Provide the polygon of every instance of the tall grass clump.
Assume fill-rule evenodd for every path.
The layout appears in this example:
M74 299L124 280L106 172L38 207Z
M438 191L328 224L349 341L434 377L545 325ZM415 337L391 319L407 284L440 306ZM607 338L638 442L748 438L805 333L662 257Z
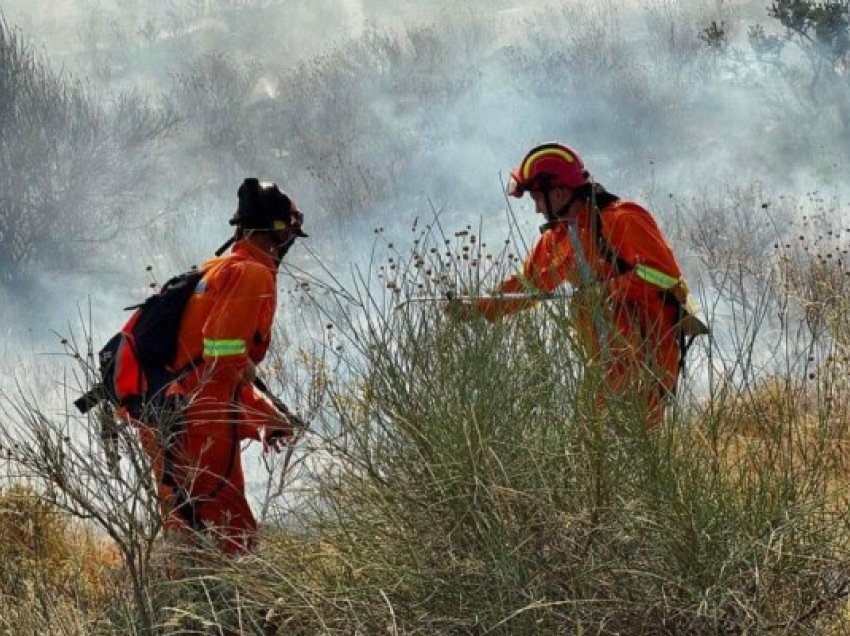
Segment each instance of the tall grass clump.
M0 492L0 616L0 624L7 633L56 633L79 634L91 633L104 624L109 602L115 598L115 584L120 580L117 560L109 545L88 529L75 523L47 498L31 487L13 486Z
M233 630L244 619L244 610L229 594L236 587L228 577L230 565L207 534L195 542L164 535L162 512L150 456L142 448L137 424L119 417L114 408L103 401L82 416L69 402L92 388L100 378L92 339L69 337L60 341L75 369L64 381L60 398L34 381L0 393L0 445L7 484L34 484L34 491L14 487L7 496L0 490L0 552L5 567L0 568L0 607L7 596L23 601L8 617L9 622L27 619L20 629L34 633L173 633L188 629L206 629L233 619ZM295 430L295 450L265 459L266 483L261 483L258 518L277 516L284 489L290 494L299 486L292 483L304 460L301 442L310 432L301 428ZM288 372L286 387L294 392L306 421L322 400L325 372L321 359L298 350L296 355L279 345L269 360L269 373L292 358L300 359L299 370L305 377Z
M156 561L158 554L156 548L162 525L150 460L143 451L136 432L128 422L117 419L109 406L96 407L82 417L68 404L63 411L55 396L33 384L0 393L0 411L3 417L0 442L6 466L6 479L12 483L34 483L38 489L38 501L53 513L56 523L65 525L78 524L97 533L113 556L113 562L120 575L107 591L92 590L91 599L101 594L108 599L109 611L102 616L105 623L120 631L130 625L133 630L150 630L156 622L157 610L153 600L155 587L165 571ZM90 341L81 349L73 340L62 340L77 368L78 377L65 385L66 397L80 394L93 385L96 371Z
M510 246L493 250L469 228L446 236L436 223L403 249L385 243L387 258L374 264L325 311L346 344L345 361L330 389L318 486L305 529L299 533L271 532L259 554L240 564L225 564L192 603L194 620L270 633L600 633L604 634L841 633L845 600L850 590L844 448L847 401L823 355L836 341L825 332L808 331L803 304L792 285L780 249L796 227L781 224L755 199L732 192L718 201L702 201L704 209L727 208L730 219L746 219L771 231L776 243L765 241L762 272L750 271L746 262L717 262L718 302L711 313L717 340L703 344L662 429L648 433L642 404L625 397L601 404L605 381L577 339L571 300L561 297L500 322L455 323L441 311L441 303L414 299L485 289L517 265Z

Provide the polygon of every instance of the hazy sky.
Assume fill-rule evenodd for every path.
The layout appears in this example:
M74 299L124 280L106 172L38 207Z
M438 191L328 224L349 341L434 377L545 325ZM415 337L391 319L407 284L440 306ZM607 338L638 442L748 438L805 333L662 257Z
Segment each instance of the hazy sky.
M279 180L301 203L314 234L310 247L335 269L362 260L378 224L403 237L415 216L429 215L432 204L443 210L443 223L461 226L484 217L486 228L498 237L504 233L505 206L499 178L533 145L556 138L576 146L596 178L616 192L652 203L662 220L689 211L690 205L671 204L694 196L722 198L729 189L759 188L768 195L798 196L815 189L842 195L847 178L846 132L834 133L842 114L841 95L811 95L783 69L757 60L747 41L748 30L757 20L779 35L760 2L646 0L642 2L439 2L190 0L47 2L6 0L2 12L58 75L82 82L91 101L110 112L126 93L175 108L181 120L164 139L124 155L122 170L105 170L94 196L104 199L138 188L120 207L138 224L115 239L112 257L74 267L47 268L43 292L3 318L9 331L44 323L60 330L92 289L98 320L129 288L142 295L147 279L142 267L152 263L159 277L205 258L226 237L237 185L248 174ZM723 54L712 55L698 36L713 20L724 24L730 43ZM516 208L531 239L538 220L523 201ZM800 55L788 45L783 60L790 67ZM86 213L70 203L62 212L75 217ZM44 314L38 323L26 319L34 310ZM140 166L129 183L127 166ZM226 141L212 146L212 134L221 135ZM127 278L105 276L114 269L124 273ZM121 313L104 324L114 327ZM298 250L292 257L307 266Z
M427 219L436 207L446 228L480 224L495 243L508 234L501 179L531 145L558 139L577 147L594 176L615 192L650 204L675 242L690 279L702 282L681 224L712 205L728 206L733 192L749 192L757 215L769 201L771 213L814 190L842 200L850 175L847 153L849 119L846 74L818 90L808 84L805 57L790 43L779 58L758 59L747 39L750 28L759 21L769 34L784 35L761 2L643 0L625 4L618 2L382 2L371 0L150 0L47 2L5 0L1 10L53 74L80 85L90 103L110 118L131 104L174 113L175 124L155 139L137 146L116 145L79 199L57 197L55 205L74 231L28 266L35 281L27 298L6 288L0 321L9 351L21 342L48 349L56 341L49 329L65 332L91 304L94 332L109 334L126 316L116 309L143 297L151 278L143 269L151 264L158 280L205 258L227 237L238 184L249 174L276 180L293 194L307 214L310 250L295 248L290 259L295 265L318 273L318 262L343 276L369 258L375 227L382 226L389 241L409 240L413 218ZM538 221L526 200L514 205L526 242L533 239ZM726 29L727 46L715 54L700 37L713 21ZM99 219L118 219L125 229L114 234ZM293 288L297 282L284 276L282 287Z

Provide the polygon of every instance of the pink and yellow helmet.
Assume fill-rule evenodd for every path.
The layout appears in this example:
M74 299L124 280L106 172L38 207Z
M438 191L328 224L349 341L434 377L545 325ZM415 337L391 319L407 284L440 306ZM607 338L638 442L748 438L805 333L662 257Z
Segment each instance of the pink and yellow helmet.
M531 149L525 156L518 167L511 171L507 192L511 196L519 198L523 196L525 192L538 189L545 190L561 186L565 186L573 189L588 182L590 178L579 155L568 146L558 143L547 143Z

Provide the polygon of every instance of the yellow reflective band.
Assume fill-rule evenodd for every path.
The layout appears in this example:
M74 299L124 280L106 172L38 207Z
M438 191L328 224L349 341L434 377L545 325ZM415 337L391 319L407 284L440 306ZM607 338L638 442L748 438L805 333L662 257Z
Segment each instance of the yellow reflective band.
M638 277L644 281L657 287L663 290L668 290L675 286L680 280L668 275L656 269L640 264L635 267L635 271Z
M279 220L274 220L272 229L277 230L282 230L287 229L288 226L286 222Z
M547 147L536 152L529 156L522 167L522 176L524 181L529 179L533 163L543 156L550 155L555 155L560 157L569 163L573 163L576 159L570 153L561 148L553 147Z
M210 357L221 357L246 354L246 340L218 340L204 339L204 355Z

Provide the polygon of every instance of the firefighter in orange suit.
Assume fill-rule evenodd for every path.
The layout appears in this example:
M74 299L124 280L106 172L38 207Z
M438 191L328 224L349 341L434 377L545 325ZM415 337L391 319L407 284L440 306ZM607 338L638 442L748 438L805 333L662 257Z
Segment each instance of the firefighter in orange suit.
M531 149L512 173L507 194L520 198L528 191L546 222L541 228L541 235L519 272L498 285L496 297L473 302L451 301L446 311L463 320L480 313L489 321L536 304L534 299L516 299L516 294L548 293L567 281L575 289L575 323L591 364L601 364L608 396L621 396L632 404L636 394L644 406L649 430L660 425L665 402L675 391L685 349L685 338L707 332L707 328L696 316L696 310L671 249L648 210L635 203L620 199L592 180L577 152L560 143L548 143ZM497 294L514 294L513 299L499 299Z
M295 203L274 184L248 178L238 190L238 210L230 222L237 228L234 236L218 253L232 244L230 252L203 265L204 274L184 312L180 326L178 352L172 368L187 370L168 388L169 402L183 405L173 419L178 423L165 439L152 428L142 428L142 443L152 457L166 514L166 529L192 535L195 531L209 534L225 553L243 553L256 547L258 525L247 502L239 445L244 440L262 440L265 449L279 450L293 434L290 420L254 384L255 365L262 361L269 347L276 304L276 282L278 266L296 238L308 236L301 230L302 216Z

